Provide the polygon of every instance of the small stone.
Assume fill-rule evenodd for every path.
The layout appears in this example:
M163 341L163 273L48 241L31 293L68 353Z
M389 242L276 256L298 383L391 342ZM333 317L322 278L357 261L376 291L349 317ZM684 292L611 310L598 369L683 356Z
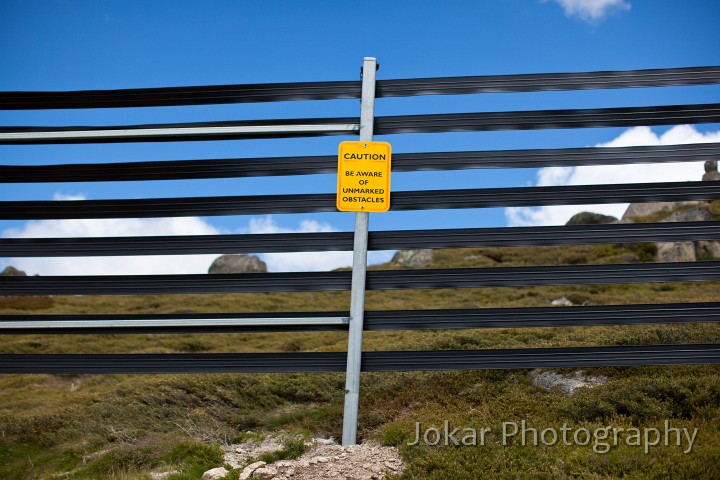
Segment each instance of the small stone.
M284 473L289 477L294 476L296 472L294 468L290 468Z
M267 465L266 462L259 461L249 465L243 469L239 476L239 480L246 480L250 478L256 470L263 467Z
M374 473L380 473L382 470L379 466L375 465L373 465L370 470Z
M219 468L214 468L207 471L201 476L202 480L220 480L224 478L229 472L228 470L223 467L217 467Z
M314 439L315 443L322 445L335 445L336 443L334 439L333 438L325 439L321 438L318 438Z
M154 472L150 473L150 476L152 480L164 480L168 478L169 476L181 473L180 471L176 470L170 470L172 471L160 472Z
M278 473L277 469L269 466L265 466L267 467L262 467L255 470L252 475L252 478L255 478L267 480L273 479Z
M318 456L314 459L319 463L328 463L329 461L330 460L326 457L322 456Z
M551 301L551 305L556 306L573 306L573 303L566 297L564 296L557 299Z
M565 375L552 372L543 371L539 369L531 370L530 375L533 385L551 391L558 389L562 392L568 395L572 395L576 389L583 387L590 388L607 383L608 378L600 376L586 376L582 371L577 371L571 375Z

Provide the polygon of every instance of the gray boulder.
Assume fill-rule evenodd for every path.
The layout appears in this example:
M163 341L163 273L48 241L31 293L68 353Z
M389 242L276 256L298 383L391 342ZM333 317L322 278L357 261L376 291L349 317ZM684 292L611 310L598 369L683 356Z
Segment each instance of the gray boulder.
M717 161L706 161L704 165L705 172L702 178L703 181L715 181L720 180L720 174L718 171L718 166Z
M218 467L209 470L205 472L202 476L202 480L222 480L230 472L223 467Z
M570 218L566 225L587 225L604 224L616 222L619 220L616 217L592 212L591 212L581 212L576 214Z
M12 266L7 266L0 274L0 276L27 276L26 272L19 270Z
M392 263L400 264L410 268L419 268L430 264L433 260L433 253L431 249L418 249L414 250L398 250L392 259Z
M214 260L209 269L208 273L213 274L251 273L263 273L267 272L267 265L256 256L239 254L225 254Z
M695 244L689 241L687 242L667 242L657 243L657 251L656 260L663 263L676 262L691 262L696 260Z

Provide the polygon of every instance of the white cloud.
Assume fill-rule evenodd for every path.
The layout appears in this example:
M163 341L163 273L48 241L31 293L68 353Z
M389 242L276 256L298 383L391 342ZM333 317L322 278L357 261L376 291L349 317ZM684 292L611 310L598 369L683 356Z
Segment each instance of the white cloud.
M186 255L182 256L140 256L19 258L11 259L9 263L29 274L52 275L119 275L142 274L180 274L205 273L216 255ZM200 218L194 217L180 217L176 218L122 219L43 220L26 222L22 227L3 231L2 238L56 238L79 237L185 235L211 235L220 233L217 229ZM63 198L57 194L54 198Z
M584 21L591 23L596 23L601 21L614 12L623 11L627 11L631 9L631 4L623 0L553 0L563 8L564 12L567 17L576 17Z
M702 162L684 162L676 163L640 164L604 166L554 167L539 169L536 185L541 186L637 183L687 181L699 181L704 171ZM621 217L629 204L611 204L607 205L590 205L506 208L505 213L510 226L555 225L564 224L573 215L582 211L589 211ZM627 130L610 142L597 145L599 147L618 147L648 145L690 144L697 143L720 142L720 131L704 133L698 132L693 126L681 125L672 128L660 136L647 127L635 127Z
M268 271L282 271L286 272L299 271L327 271L342 267L348 267L352 265L352 252L329 251L323 252L271 253L259 254L260 258L267 263ZM329 232L336 231L330 224L318 222L314 220L302 220L296 229L281 227L269 216L251 219L247 228L244 232L256 234L279 233L300 233ZM393 252L387 251L368 252L368 264L384 263L391 259Z
M71 200L69 201L85 200L86 196L83 194L67 194L60 192L55 192L53 196L53 200L58 201Z
M206 273L217 254L198 255L132 256L104 257L65 257L15 258L2 261L0 265L10 264L30 274L51 275L100 275L187 274ZM195 217L178 217L174 218L49 220L29 221L19 228L5 229L0 236L7 238L46 238L181 235L213 235L224 233L201 218ZM258 255L267 263L269 271L324 271L352 265L352 252L303 252L299 253L272 253ZM264 233L299 233L336 231L331 225L313 220L302 220L296 228L280 227L271 216L250 219L247 227L239 229L239 233L257 234ZM391 258L392 252L369 252L369 263L383 263ZM52 197L56 200L85 200L85 195L57 193Z

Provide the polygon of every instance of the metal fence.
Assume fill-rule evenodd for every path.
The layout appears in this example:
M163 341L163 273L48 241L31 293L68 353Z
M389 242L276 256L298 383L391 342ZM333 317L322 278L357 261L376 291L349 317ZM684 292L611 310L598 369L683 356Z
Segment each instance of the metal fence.
M720 364L720 344L672 345L492 350L364 352L362 371L432 370L696 364ZM364 330L458 329L708 322L720 322L720 303L698 303L547 308L502 308L365 312ZM715 261L687 263L591 265L368 271L366 290L720 281L720 269ZM370 232L368 244L370 250L686 241L719 239L720 221L699 222L394 231ZM347 369L345 352L344 353L126 354L0 355L0 373L304 372L338 372ZM71 276L0 277L0 295L61 295L313 291L351 289L351 272L203 275ZM720 103L624 108L528 111L374 117L374 135L410 133L610 127L720 122ZM0 315L0 333L135 333L348 330L354 319L347 312L148 315ZM0 238L0 257L147 255L353 250L353 233L341 233L105 238ZM165 106L362 98L360 81L67 92L0 92L0 110L65 109ZM320 212L336 211L334 194L65 201L0 201L0 220L124 218ZM0 144L37 144L213 140L344 135L361 132L359 118L315 118L305 119L95 127L0 127ZM34 166L0 165L0 183L125 181L301 175L336 172L337 156L313 156ZM392 210L444 209L720 199L720 181L666 183L416 191L392 193ZM376 82L376 97L648 87L720 84L720 66L659 70L386 80ZM583 148L395 154L393 171L446 170L594 165L712 160L720 158L720 143L689 145L614 148Z

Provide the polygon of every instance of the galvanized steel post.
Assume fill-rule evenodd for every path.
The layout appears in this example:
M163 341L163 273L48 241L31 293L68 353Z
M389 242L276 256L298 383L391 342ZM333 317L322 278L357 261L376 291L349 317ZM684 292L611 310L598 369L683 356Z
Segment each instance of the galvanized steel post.
M356 443L359 400L361 360L367 261L367 248L369 217L369 212L356 212L352 274L352 283L350 311L344 412L342 445L352 445ZM362 70L362 87L360 133L360 141L372 141L373 134L374 116L375 84L377 65L376 59L372 57L365 57Z

